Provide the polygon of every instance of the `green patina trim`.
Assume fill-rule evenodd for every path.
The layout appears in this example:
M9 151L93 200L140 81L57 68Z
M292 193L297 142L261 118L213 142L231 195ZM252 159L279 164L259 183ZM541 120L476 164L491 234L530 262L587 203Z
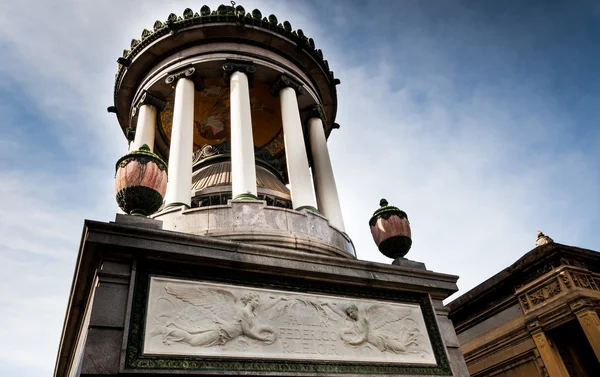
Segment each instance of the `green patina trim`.
M188 204L180 202L174 202L166 204L165 205L164 209L172 208L174 207L185 206L186 208L190 208L190 206Z
M126 367L130 369L163 371L172 373L177 370L196 370L211 371L285 373L374 374L451 375L451 371L433 309L428 294L413 292L401 292L379 288L328 283L328 282L278 276L238 270L234 271L214 266L199 266L151 262L141 259L138 264L126 352ZM427 366L406 364L400 365L396 364L301 360L259 360L251 358L186 357L165 355L157 356L143 355L143 340L150 275L159 275L177 278L198 280L306 293L324 294L399 302L414 303L421 308L436 360L437 366Z
M170 34L179 29L196 25L230 22L242 26L246 25L259 27L276 33L291 40L315 59L330 79L332 87L340 83L339 79L336 79L329 67L328 61L323 59L323 52L315 47L314 40L305 36L301 29L294 30L288 21L279 24L277 17L271 14L267 17L263 17L261 12L257 9L248 14L242 6L221 5L212 12L209 7L205 5L200 9L200 13L196 13L189 8L185 9L182 17L171 12L166 22L156 21L153 30L144 29L141 36L141 40L135 39L131 41L131 50L123 50L123 58L129 63L149 45L159 39ZM120 64L115 78L114 103L118 102L119 85L128 65Z
M246 193L244 194L240 194L233 198L233 200L258 200L258 197L250 193Z
M313 212L319 214L321 214L315 207L308 205L304 206L301 206L295 209L297 211L305 210Z
M373 216L369 221L369 226L375 226L378 218L389 219L392 215L396 215L402 218L406 218L408 221L408 217L405 212L394 206L389 206L386 199L380 199L380 208L374 212Z
M126 166L131 160L135 160L141 164L145 164L149 162L154 162L161 171L165 171L167 168L167 164L157 155L152 152L147 144L143 144L138 150L132 151L126 154L117 160L115 167L115 172L120 168Z

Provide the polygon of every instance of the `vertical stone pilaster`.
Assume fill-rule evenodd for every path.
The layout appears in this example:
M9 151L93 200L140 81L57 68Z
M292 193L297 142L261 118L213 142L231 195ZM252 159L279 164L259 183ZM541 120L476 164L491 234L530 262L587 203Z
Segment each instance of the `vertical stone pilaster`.
M544 332L539 330L531 334L535 344L550 377L569 377L569 375L562 359L558 351L550 341Z
M584 310L582 310L576 313L576 316L597 358L600 363L600 319L596 311L592 308L587 308Z

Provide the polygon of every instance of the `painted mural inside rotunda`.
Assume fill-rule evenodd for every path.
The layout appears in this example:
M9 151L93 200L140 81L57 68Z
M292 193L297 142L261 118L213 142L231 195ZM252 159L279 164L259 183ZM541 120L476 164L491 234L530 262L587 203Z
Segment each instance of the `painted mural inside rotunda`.
M198 150L205 145L215 145L230 140L230 88L224 85L221 78L210 78L204 80L204 88L196 92L194 103L194 150ZM268 85L260 81L255 81L250 89L250 95L251 115L253 127L253 137L255 146L267 150L273 156L279 155L283 150L284 146L279 99L270 94ZM167 98L165 107L160 113L159 117L160 125L159 129L166 140L170 141L172 127L174 98L171 96Z

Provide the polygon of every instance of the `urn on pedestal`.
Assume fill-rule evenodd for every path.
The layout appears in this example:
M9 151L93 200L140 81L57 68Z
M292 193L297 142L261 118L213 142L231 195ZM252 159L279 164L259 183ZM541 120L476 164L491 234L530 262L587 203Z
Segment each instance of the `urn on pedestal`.
M385 199L381 199L380 204L381 207L375 212L369 222L372 236L381 253L390 258L403 258L410 249L412 244L410 224L406 213L398 208L393 206L389 206Z
M116 199L119 206L124 212L131 215L144 216L148 216L156 212L162 204L166 190L167 180L167 167L166 163L149 149L148 145L144 144L140 148L125 155L118 160L116 164L115 185Z

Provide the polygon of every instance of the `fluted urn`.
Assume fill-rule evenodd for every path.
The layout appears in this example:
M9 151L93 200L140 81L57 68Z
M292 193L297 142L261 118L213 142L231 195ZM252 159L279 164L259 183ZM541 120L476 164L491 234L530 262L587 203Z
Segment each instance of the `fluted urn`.
M398 208L393 206L389 206L385 199L381 199L380 204L381 207L375 212L369 222L371 233L375 242L381 253L390 258L403 258L410 249L412 244L410 224L406 213Z
M118 160L116 164L115 187L116 199L119 206L126 214L141 216L148 216L154 213L161 207L166 190L167 182L167 167L166 163L149 149L148 145L144 144L140 148L125 155Z

